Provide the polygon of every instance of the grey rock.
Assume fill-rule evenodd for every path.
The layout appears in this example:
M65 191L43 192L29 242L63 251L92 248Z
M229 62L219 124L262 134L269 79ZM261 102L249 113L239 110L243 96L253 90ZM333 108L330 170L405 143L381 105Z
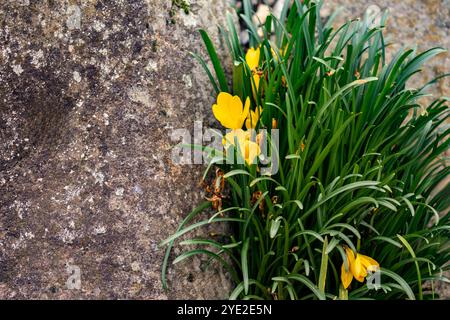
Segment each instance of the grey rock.
M450 50L450 37L448 36L450 29L450 0L433 0L427 1L405 0L375 0L368 2L363 1L341 0L328 0L324 2L323 15L328 15L338 8L342 9L336 22L336 26L350 19L362 18L367 8L373 11L383 11L387 10L389 14L385 33L387 42L394 44L387 49L389 59L397 50L403 47L412 48L417 48L418 53L437 46ZM440 55L427 63L426 67L420 75L415 76L410 83L411 87L416 87L426 83L435 77L442 74L448 73L450 64L450 55L447 53ZM436 96L450 96L450 82L447 78L440 80L437 84L430 88L430 92Z
M217 42L217 24L224 24L229 4L226 0L192 0L189 14L164 0L106 1L89 0L83 1L6 1L0 3L0 299L130 298L147 299L182 298L225 298L229 292L229 282L218 267L203 273L199 259L185 263L175 271L171 269L168 275L172 290L166 292L161 289L160 268L164 252L157 244L174 232L182 218L201 201L202 195L197 185L203 167L198 166L177 166L170 161L171 150L170 129L175 128L191 128L195 120L207 120L214 99L207 77L201 68L189 55L189 51L201 51L203 47L197 28L205 28ZM79 286L73 280L77 269L82 277ZM219 46L220 55L225 50Z

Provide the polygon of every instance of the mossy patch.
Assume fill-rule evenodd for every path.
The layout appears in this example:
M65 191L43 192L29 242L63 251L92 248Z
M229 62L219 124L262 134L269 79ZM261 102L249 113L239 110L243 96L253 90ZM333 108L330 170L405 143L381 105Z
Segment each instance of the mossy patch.
M171 21L174 25L176 21L174 18L176 14L177 10L181 9L182 10L183 10L185 14L189 14L190 12L190 4L188 0L172 0L172 4L169 14L171 18Z

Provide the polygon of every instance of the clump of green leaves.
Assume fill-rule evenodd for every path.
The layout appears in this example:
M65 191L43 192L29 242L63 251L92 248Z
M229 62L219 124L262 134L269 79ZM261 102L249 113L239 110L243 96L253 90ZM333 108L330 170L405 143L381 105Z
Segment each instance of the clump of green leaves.
M264 36L260 38L253 22L250 1L244 1L244 14L240 16L248 25L252 47L260 49L261 80L256 94L252 93L253 74L245 60L245 49L241 46L232 18L228 16L228 30L219 29L234 61L233 85L229 85L210 39L202 32L212 63L212 70L203 58L194 54L205 69L217 94L225 90L244 99L251 98L253 106L262 106L263 111L258 128L271 128L275 118L279 132L279 172L271 176L261 176L255 166L217 164L217 156L211 161L208 170L216 164L223 172L230 189L230 196L223 199L223 209L206 220L193 223L198 214L212 206L206 201L185 218L177 232L162 243L168 245L163 267L163 285L171 248L175 240L204 225L227 222L234 232L221 242L209 238L184 240L179 245L196 245L200 247L183 253L172 262L177 263L199 253L222 263L235 281L236 287L230 295L231 299L437 299L433 286L436 281L450 281L442 275L448 268L450 248L449 223L450 188L447 182L450 171L444 152L448 150L450 129L447 124L449 117L448 98L439 98L424 108L418 100L427 95L426 90L436 79L418 89L407 88L407 81L421 70L423 63L445 50L437 47L418 54L414 49L403 49L387 62L384 34L385 14L376 25L371 17L346 23L337 29L332 29L332 17L324 23L319 14L321 2L295 0L291 8L288 0L279 18L270 15L262 28ZM381 282L374 290L354 280L347 290L341 283L341 266L347 267L346 249L370 256L380 264ZM426 281L431 282L431 290L424 292L422 284Z

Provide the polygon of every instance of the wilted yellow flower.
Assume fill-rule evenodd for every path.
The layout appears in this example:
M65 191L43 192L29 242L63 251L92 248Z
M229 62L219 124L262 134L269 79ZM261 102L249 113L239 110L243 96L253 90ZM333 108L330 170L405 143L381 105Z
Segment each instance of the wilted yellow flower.
M348 269L346 271L345 264L345 263L342 264L341 271L341 280L344 287L344 288L348 288L353 279L353 275L351 271L351 266L354 262L355 258L353 251L349 248L345 248Z
M217 98L217 104L212 105L212 110L215 117L225 128L232 129L241 129L249 113L250 105L250 100L248 97L244 106L239 96L233 96L230 94L225 92L221 92Z
M278 125L278 121L274 118L272 118L272 129L277 129Z
M351 267L351 269L352 273L357 281L362 282L363 282L366 277L367 277L368 273L367 271L374 271L378 269L379 268L379 264L373 259L372 258L358 253L354 262Z
M370 257L357 253L356 258L353 251L349 248L345 248L348 267L347 271L343 262L341 269L341 280L343 285L346 290L354 278L358 281L362 283L368 274L367 270L372 271L378 270L379 266L378 262Z
M259 145L255 142L251 140L251 131L245 131L241 129L236 129L226 134L223 140L223 143L227 149L230 145L236 146L236 140L238 144L240 152L242 156L248 165L250 165L254 163L256 157L260 155L261 151Z
M300 143L300 148L303 153L304 151L306 146L303 141Z
M262 110L262 108L258 107L255 111L251 110L250 111L245 122L245 125L247 129L252 129L256 128L256 126L261 116Z

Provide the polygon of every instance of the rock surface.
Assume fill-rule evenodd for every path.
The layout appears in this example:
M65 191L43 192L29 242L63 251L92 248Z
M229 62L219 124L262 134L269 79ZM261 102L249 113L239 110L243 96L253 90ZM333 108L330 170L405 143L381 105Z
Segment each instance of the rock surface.
M388 41L396 43L387 50L390 56L402 47L415 48L420 52L427 50L433 47L442 47L450 51L450 0L429 0L425 1L407 0L373 0L369 2L362 1L342 0L326 0L322 11L322 15L328 15L338 8L343 9L335 23L343 23L348 19L352 19L362 17L367 9L372 10L372 12L387 10L389 14L385 34ZM415 87L426 83L435 77L450 72L450 55L448 52L440 55L428 62L420 75L412 79L410 86ZM450 96L450 79L446 78L441 80L435 85L430 88L430 92L436 97L443 96Z
M176 298L224 298L229 292L227 279L218 271L200 272L198 260L186 264L176 273L169 274L173 291L162 291L159 274L163 253L156 245L173 232L180 221L202 198L197 185L202 167L175 166L170 159L172 143L170 136L171 128L192 128L194 121L208 116L213 98L208 80L202 69L189 55L189 51L201 51L202 43L197 28L206 28L213 37L217 36L217 23L224 23L229 4L226 0L192 0L188 14L179 6L163 0L106 1L98 0L7 0L0 3L0 292L0 299L27 298L51 299L80 298L138 298L153 299ZM77 284L76 277L79 270L82 281Z
M321 12L321 17L326 18L336 11L340 11L334 24L337 28L350 19L362 18L367 10L373 12L390 12L385 33L386 39L395 42L387 51L388 57L402 47L417 48L419 53L433 47L443 47L450 51L450 0L429 0L425 1L409 0L373 0L369 2L365 1L343 0L324 0ZM439 75L449 72L450 64L450 54L446 53L439 56L429 62L421 74L413 79L410 86L418 86L427 82ZM287 0L252 0L255 13L253 20L264 22L268 3L276 17L279 13ZM437 96L450 96L450 82L447 78L431 88L431 92ZM242 29L241 34L241 40L244 44L248 44L248 33ZM240 11L243 7L242 0L235 0L235 4Z

